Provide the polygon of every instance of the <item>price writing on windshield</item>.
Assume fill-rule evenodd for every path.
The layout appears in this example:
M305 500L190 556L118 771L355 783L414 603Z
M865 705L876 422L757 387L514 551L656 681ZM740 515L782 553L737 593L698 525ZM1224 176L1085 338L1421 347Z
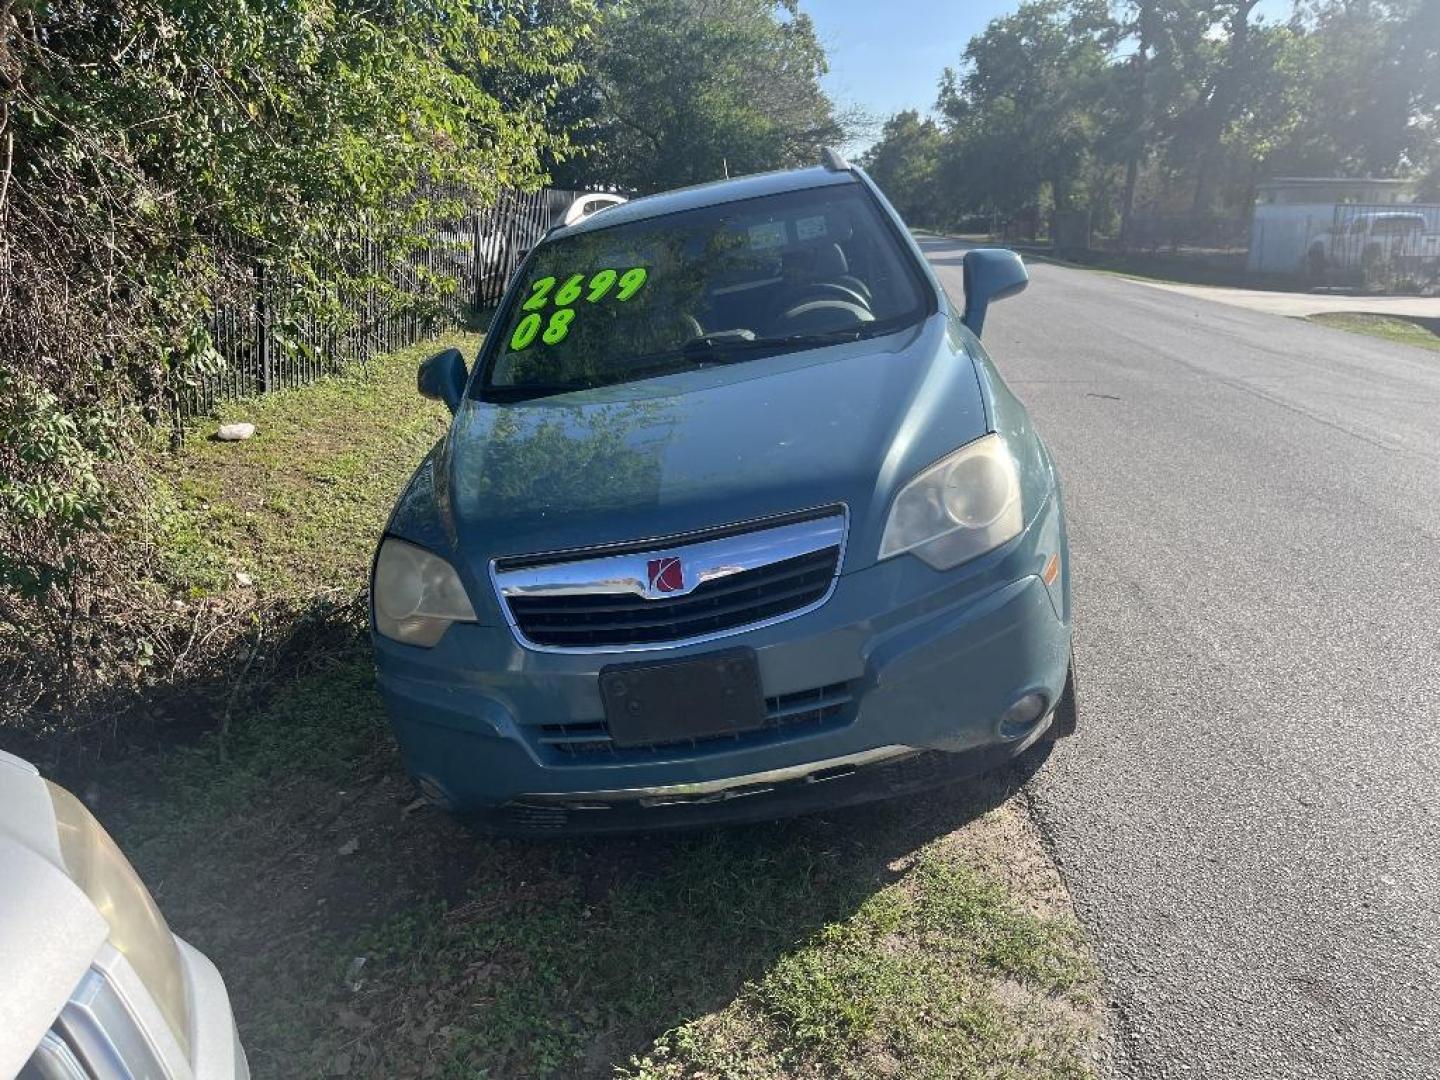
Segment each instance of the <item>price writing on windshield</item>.
M520 306L527 314L521 318L512 332L508 348L513 352L525 350L538 338L546 345L557 345L566 338L577 313L577 302L596 304L608 298L625 303L642 289L649 278L646 267L635 267L622 272L612 269L603 269L588 277L582 273L571 275L562 282L555 276L542 277L531 283L531 294ZM546 320L542 312L553 302L554 309Z

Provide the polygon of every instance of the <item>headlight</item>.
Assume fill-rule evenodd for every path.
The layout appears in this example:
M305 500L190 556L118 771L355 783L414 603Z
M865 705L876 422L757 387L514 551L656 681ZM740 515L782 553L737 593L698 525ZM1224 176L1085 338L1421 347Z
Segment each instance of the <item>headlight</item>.
M185 979L176 941L142 880L105 830L83 804L67 790L47 781L57 824L62 857L71 877L110 925L109 943L123 954L156 1003L188 1059L190 1053L189 1010Z
M896 496L882 537L879 559L911 551L936 569L945 570L992 550L1018 535L1023 526L1023 510L1017 465L1000 435L990 433L952 453L912 478Z
M376 562L372 592L377 630L385 636L404 643L428 647L437 643L450 624L457 621L475 622L475 613L458 575L449 563L415 545L390 537L383 540Z

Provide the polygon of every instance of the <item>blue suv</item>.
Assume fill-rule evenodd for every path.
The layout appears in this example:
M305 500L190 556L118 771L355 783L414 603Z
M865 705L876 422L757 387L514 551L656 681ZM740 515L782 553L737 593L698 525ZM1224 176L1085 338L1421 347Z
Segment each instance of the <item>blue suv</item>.
M517 270L472 367L453 349L421 365L420 392L446 401L455 419L401 494L374 559L371 620L380 688L407 766L428 798L478 826L509 831L612 831L767 818L906 792L987 769L1075 727L1068 550L1059 482L1049 452L978 342L988 302L1024 289L1028 275L1013 252L982 248L965 254L965 310L956 311L896 213L863 172L828 151L819 167L741 178L633 200L547 234Z

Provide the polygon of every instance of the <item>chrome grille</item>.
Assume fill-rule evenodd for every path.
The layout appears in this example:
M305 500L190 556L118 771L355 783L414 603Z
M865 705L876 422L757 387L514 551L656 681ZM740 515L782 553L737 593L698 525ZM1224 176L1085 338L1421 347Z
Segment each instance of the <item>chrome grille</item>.
M670 643L764 621L816 602L828 591L839 554L837 547L714 580L676 599L651 600L604 595L510 598L510 609L523 636L536 644L569 647Z
M796 614L824 602L840 570L847 524L843 507L707 533L577 555L501 560L493 567L496 584L513 628L524 644L541 649L594 651L655 648L681 644L739 631ZM656 574L662 564L679 572Z
M658 750L673 750L676 746L694 749L717 749L738 743L747 744L828 728L848 722L851 716L854 692L850 683L838 683L766 698L766 726L755 731L719 736L701 740L688 739L645 747L614 748L605 720L541 725L531 730L531 737L542 749L567 759L596 755L644 758Z

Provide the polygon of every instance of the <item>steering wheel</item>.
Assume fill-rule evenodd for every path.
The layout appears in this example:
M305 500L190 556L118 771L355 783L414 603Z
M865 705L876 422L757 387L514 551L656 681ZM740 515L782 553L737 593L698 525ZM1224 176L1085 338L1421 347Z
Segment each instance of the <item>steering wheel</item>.
M856 276L847 273L831 279L833 283L852 289L862 296L867 306L870 306L873 296L869 285Z
M867 307L850 301L824 298L806 301L790 307L779 316L779 322L786 324L785 333L821 332L848 329L856 325L875 321L875 316Z
M674 321L677 327L683 330L682 342L688 341L705 336L705 330L696 318L687 312L677 312L674 316Z
M814 299L831 299L856 304L869 310L869 299L857 290L846 285L833 282L814 282L798 288L794 296L785 298L789 309Z

